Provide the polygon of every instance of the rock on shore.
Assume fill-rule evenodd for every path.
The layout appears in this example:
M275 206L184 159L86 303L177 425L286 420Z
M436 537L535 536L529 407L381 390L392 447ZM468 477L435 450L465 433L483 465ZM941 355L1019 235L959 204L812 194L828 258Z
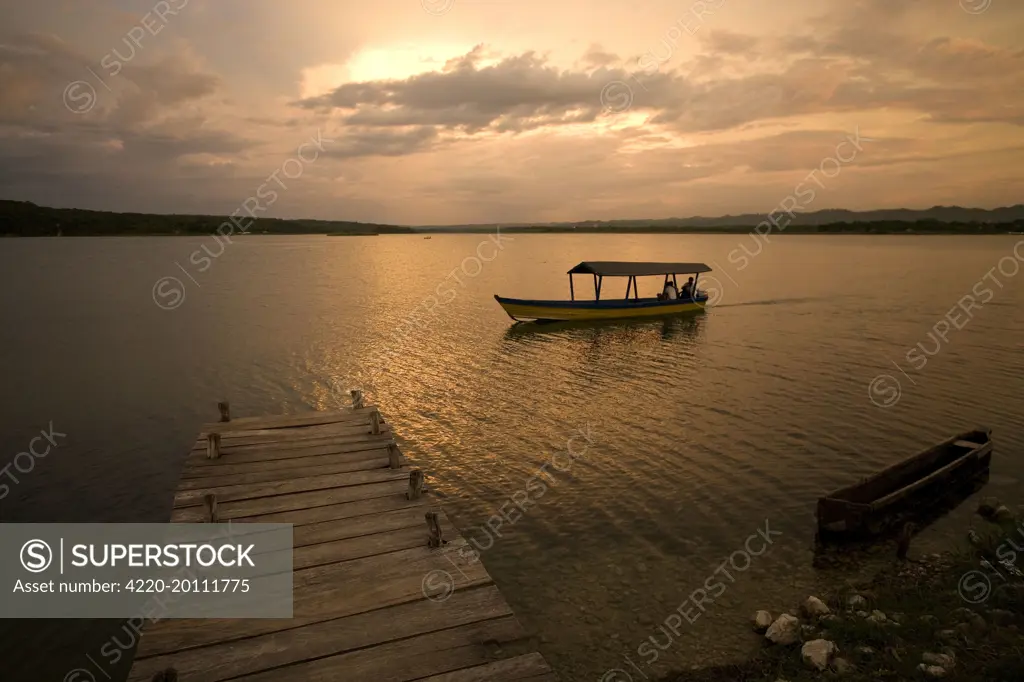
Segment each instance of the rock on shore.
M837 645L834 642L822 639L817 639L805 643L801 650L801 656L805 664L815 668L820 671L825 670L835 657L839 650Z
M802 608L804 615L810 618L815 618L830 614L830 609L822 600L815 596L810 596L804 603Z
M753 618L754 630L759 633L765 633L772 624L774 620L770 612L763 610L758 610Z
M784 646L788 646L797 643L800 639L800 623L798 618L789 614L784 613L766 630L765 637L772 643Z

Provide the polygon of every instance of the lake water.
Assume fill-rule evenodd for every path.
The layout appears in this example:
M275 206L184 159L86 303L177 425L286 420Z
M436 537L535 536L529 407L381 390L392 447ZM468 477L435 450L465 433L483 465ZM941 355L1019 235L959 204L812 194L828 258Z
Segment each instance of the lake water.
M977 423L992 427L997 444L987 493L1019 503L1024 471L1024 274L1013 250L1020 237L772 236L768 244L743 235L650 236L512 235L473 235L357 237L245 237L221 249L212 238L11 239L0 242L0 372L3 377L0 467L49 426L67 437L17 478L0 501L0 519L9 522L134 522L167 520L182 460L202 423L216 419L216 401L229 399L236 417L348 405L348 388L361 387L394 425L409 456L426 469L454 521L484 548L483 563L563 679L612 681L641 680L669 668L727 661L757 645L746 621L756 608L789 609L827 579L811 567L815 501L820 495ZM704 261L716 269L706 281L718 305L695 318L533 332L514 329L492 295L561 299L569 289L565 270L582 260ZM0 627L6 680L62 680L69 669L85 666L117 624L68 621L6 622ZM695 615L667 643L660 624L712 576L725 587ZM969 502L920 535L912 551L925 552L965 533L974 505ZM530 499L526 511L499 526L492 518L513 499ZM625 281L610 280L602 296L625 295ZM773 543L747 541L768 523ZM661 647L653 664L645 643L652 634ZM587 291L587 279L577 277L576 293ZM125 666L104 671L119 680Z

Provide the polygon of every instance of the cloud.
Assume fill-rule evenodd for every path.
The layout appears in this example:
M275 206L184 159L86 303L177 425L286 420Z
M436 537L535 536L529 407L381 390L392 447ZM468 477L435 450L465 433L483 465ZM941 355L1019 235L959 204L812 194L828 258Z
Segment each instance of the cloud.
M621 60L618 56L606 50L599 45L593 44L588 49L581 59L582 63L594 67L607 67L620 62Z
M112 198L125 193L125 187L135 187L139 197L144 197L166 178L178 158L199 153L242 155L256 143L230 130L211 128L200 104L223 86L217 76L201 71L188 53L128 62L114 75L101 72L101 81L96 79L97 64L57 37L44 34L8 34L0 38L0 191L7 196L44 196L61 206L74 197L81 206L95 206L100 197ZM65 96L69 83L75 83L83 102L94 104L87 112L75 113Z
M740 12L727 3L703 19L699 31L667 44L681 8L669 0L653 0L644 12L616 7L585 16L556 6L507 14L496 6L446 15L443 22L422 12L396 13L370 5L355 11L305 0L289 5L192 2L113 76L99 62L115 46L127 55L122 36L140 17L90 13L69 4L64 14L45 10L52 0L19 5L0 37L0 197L112 209L196 211L230 210L319 128L334 143L273 210L288 214L410 223L707 214L767 210L857 126L877 140L819 201L867 208L894 195L893 183L904 186L909 198L931 197L930 204L1010 197L1023 172L1009 160L1024 144L1024 58L1015 30L1024 20L1024 5L996 1L983 15L967 15L954 0L940 6L929 0L827 0L811 5L783 2L757 15ZM90 84L97 100L87 113L73 113L62 96L75 80ZM616 80L629 88L628 108L617 112L602 101L602 91ZM484 30L496 42L466 50ZM303 90L304 76L318 69L317 88Z
M379 130L360 131L346 134L325 152L325 157L342 159L376 155L385 156L404 156L432 148L432 144L438 141L439 135L436 128L428 126L422 126L403 131Z
M1024 53L946 37L916 42L870 34L856 27L841 27L820 37L794 36L765 47L767 41L733 32L711 32L704 43L711 49L754 61L781 46L790 48L784 64L767 65L744 75L709 75L704 68L699 79L684 73L684 68L631 72L611 55L593 46L581 60L591 68L559 69L533 51L506 57L494 65L481 66L477 49L450 63L445 71L421 74L403 80L347 83L323 95L299 101L296 105L311 110L341 112L346 125L362 127L428 126L470 134L516 132L593 122L609 114L600 99L602 88L617 80L630 87L631 111L648 113L652 125L668 125L682 133L733 129L760 120L891 107L917 111L937 121L1001 121L1019 125L1024 95L991 89L992 83L1024 84Z
M315 110L343 110L346 124L365 126L393 126L430 125L472 133L488 130L503 131L522 131L546 126L593 121L601 112L600 91L611 76L626 76L626 72L601 68L590 73L563 71L548 64L534 52L508 57L493 66L477 66L478 53L473 51L447 65L445 72L430 72L403 80L345 84L327 94L297 102L298 106Z
M762 42L760 37L722 29L712 30L704 34L699 34L707 50L716 53L723 53L731 55L738 55L748 59L756 58Z

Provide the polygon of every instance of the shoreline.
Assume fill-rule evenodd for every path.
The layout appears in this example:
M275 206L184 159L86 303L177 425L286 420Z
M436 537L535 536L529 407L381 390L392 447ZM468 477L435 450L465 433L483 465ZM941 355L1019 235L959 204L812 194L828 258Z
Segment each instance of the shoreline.
M786 612L758 611L753 631L761 636L762 647L742 663L697 668L669 673L650 682L778 682L807 682L838 677L849 682L946 678L984 682L1016 682L1024 677L1024 578L1013 576L1011 565L1024 564L1013 552L1010 565L1005 563L1007 546L1024 541L1024 513L1013 514L999 506L1000 519L986 517L983 533L968 531L969 545L949 547L944 553L915 556L911 549L908 561L894 559L868 580L854 581L838 572L832 577L835 584L827 593L808 597L802 605L790 604ZM854 554L843 558L852 563L859 561ZM765 610L781 606L765 604Z
M371 222L238 215L239 209L230 216L177 214L122 213L85 209L44 207L25 201L0 200L0 236L206 236L228 240L237 235L276 235L375 236L393 234L426 236L450 234L577 234L656 235L749 234L758 239L781 234L867 235L880 234L941 235L1024 234L1024 205L994 209L966 209L959 207L936 207L924 210L900 209L860 212L829 209L807 213L789 214L789 219L771 214L749 214L703 217L550 223L519 222L512 225L497 223L472 223L457 225L401 225Z
M786 235L815 236L1024 236L1024 232L999 229L963 231L951 230L893 230L877 229L845 230L824 230L814 226L802 228L787 228L783 231L769 233L773 238ZM578 230L511 228L500 230L507 234L655 235L760 235L753 227L716 229L661 229L627 228L612 230ZM351 232L271 232L231 234L223 238L303 236L357 237L446 235L465 234L491 234L493 230L468 230L461 230L381 232L377 233ZM221 238L217 233L192 233L156 232L140 233L118 232L98 232L81 234L0 234L0 238L46 238L145 237L166 237Z

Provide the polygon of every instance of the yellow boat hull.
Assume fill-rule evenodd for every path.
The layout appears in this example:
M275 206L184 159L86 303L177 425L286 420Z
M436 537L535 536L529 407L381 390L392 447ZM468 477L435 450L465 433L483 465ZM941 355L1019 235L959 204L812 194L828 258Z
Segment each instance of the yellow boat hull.
M704 310L707 301L665 302L654 299L645 299L626 301L547 302L506 299L495 296L498 302L509 316L516 320L570 321L628 319L682 314Z

